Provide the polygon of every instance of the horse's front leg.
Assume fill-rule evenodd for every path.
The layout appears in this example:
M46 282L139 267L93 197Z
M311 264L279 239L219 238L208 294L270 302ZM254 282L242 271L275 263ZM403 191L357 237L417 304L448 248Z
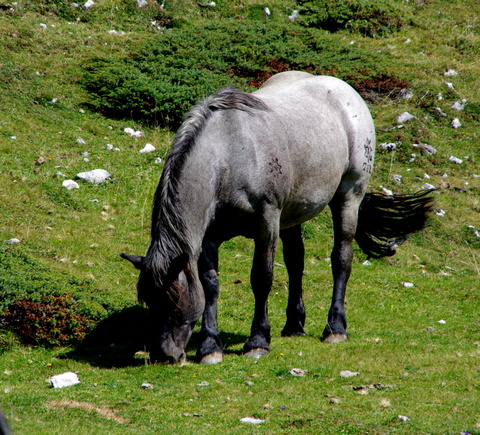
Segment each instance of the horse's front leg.
M202 324L200 334L200 344L197 353L197 358L201 364L214 364L222 362L223 358L222 349L223 346L221 341L217 323L217 302L219 294L218 271L218 246L210 242L205 241L203 245L203 249L199 261L199 273L205 296L205 307L202 319Z
M259 227L264 229L255 239L255 247L253 263L251 273L251 284L255 300L255 308L250 337L244 346L244 352L246 356L254 358L259 358L269 352L269 346L271 338L270 333L270 326L268 318L268 306L267 302L273 281L273 269L275 253L278 241L278 217L269 219L265 219L266 224Z
M288 303L286 313L287 320L284 328L281 334L283 336L293 336L304 335L305 311L302 296L303 292L302 287L302 282L304 267L304 246L301 233L301 226L298 225L279 232L283 243L283 255L289 278L289 290Z
M333 289L332 300L328 316L328 322L323 332L323 341L330 343L341 342L347 340L347 320L344 305L347 283L350 276L352 267L353 249L352 244L356 229L358 206L358 201L356 197L349 200L342 198L330 204L334 226L334 245L331 256L332 271L334 284Z

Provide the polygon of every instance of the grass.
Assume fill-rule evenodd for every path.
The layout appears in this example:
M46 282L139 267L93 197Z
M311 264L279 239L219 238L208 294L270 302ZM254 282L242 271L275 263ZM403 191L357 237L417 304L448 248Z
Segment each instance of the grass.
M126 56L157 31L148 24L164 14L153 8L138 10L134 2L106 0L87 13L62 9L63 2L20 2L13 12L0 0L0 232L0 311L16 298L41 299L46 295L73 295L77 310L93 322L85 339L71 346L40 346L4 327L0 334L0 358L1 408L16 434L110 433L289 434L293 433L350 434L480 434L479 253L480 241L470 226L480 229L478 128L480 99L478 51L480 37L478 2L417 1L410 24L384 38L367 38L344 30L334 34L339 48L353 43L366 53L375 53L382 67L395 68L397 77L407 81L414 97L405 101L379 95L371 104L380 142L397 142L397 150L389 153L378 150L370 190L381 190L381 186L400 192L418 191L425 182L444 187L436 193L437 207L446 211L446 216L432 216L429 228L398 249L396 256L364 265L365 257L357 249L347 297L350 341L330 346L318 341L326 320L331 290L330 252L332 245L331 222L327 212L305 225L306 248L305 301L307 312L306 337L280 338L285 316L287 278L285 268L277 267L269 307L272 330L272 353L258 361L246 360L240 353L249 331L254 301L248 284L253 244L241 238L226 243L221 250L219 320L225 346L224 363L208 368L194 363L196 335L191 341L187 366L149 366L133 355L144 348L144 311L135 301L136 272L117 255L121 252L143 254L148 244L151 204L162 166L154 161L166 156L173 133L129 119L111 119L91 110L82 81L82 67L91 57ZM172 28L230 18L242 3L245 20L265 20L263 8L268 5L272 11L271 24L286 19L295 3L283 0L274 7L259 1L223 2L214 11L185 0L165 3ZM80 189L68 191L60 183L80 172L100 167L110 171L113 179L97 187L79 181ZM48 377L66 371L78 372L81 384L59 390L49 388ZM438 149L434 156L421 155L411 144L426 143ZM406 110L417 118L396 130L397 116ZM265 419L264 423L252 426L239 422L244 416ZM459 113L450 106L465 97L469 109ZM143 131L146 137L134 138L124 133L125 126ZM150 142L158 149L150 155L137 152ZM360 373L354 378L340 378L342 369ZM290 375L291 367L307 371L303 378ZM457 131L449 125L456 116L463 125ZM2 243L14 237L22 241L17 246ZM453 155L464 160L460 165L447 160ZM443 76L450 67L459 73L453 77ZM448 117L439 117L433 108L440 107ZM142 389L142 382L150 382L154 389ZM456 92L447 89L446 82L453 82ZM121 151L105 151L106 143ZM394 182L393 175L402 175L402 183ZM109 34L113 28L126 34ZM282 263L280 248L276 262ZM415 284L408 289L402 282Z

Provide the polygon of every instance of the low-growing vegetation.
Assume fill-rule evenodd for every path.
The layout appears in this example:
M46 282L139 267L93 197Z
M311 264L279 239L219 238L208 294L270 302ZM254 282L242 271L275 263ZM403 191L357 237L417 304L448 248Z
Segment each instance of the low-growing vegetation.
M480 243L479 162L480 89L479 85L480 7L476 1L326 1L282 0L270 3L257 0L216 1L164 0L139 7L138 0L98 0L90 8L65 0L0 2L0 379L3 393L0 408L15 433L156 433L373 434L480 434L479 255ZM306 244L305 303L307 311L306 337L280 338L285 319L287 277L279 247L274 287L269 300L273 352L259 361L246 360L241 354L254 308L249 282L253 243L241 238L226 242L221 249L219 322L225 349L224 363L214 367L195 364L196 332L188 348L189 363L184 366L151 366L145 347L147 340L146 310L136 302L136 272L118 256L122 252L143 254L148 246L152 198L175 130L187 110L202 97L230 84L251 92L272 75L290 69L333 75L348 81L368 102L375 120L379 145L370 190L408 193L435 186L436 209L427 229L411 238L393 258L368 261L357 247L347 297L350 341L330 346L318 341L325 324L331 291L330 251L332 247L332 224L327 211L302 227ZM77 372L81 383L61 389L50 389L48 378L67 371ZM97 168L107 169L112 178L96 186L75 178L78 173ZM71 178L80 188L68 190L61 184ZM264 421L256 426L241 421L244 416ZM147 143L156 148L152 153L140 153ZM345 370L359 374L348 379L339 375ZM406 112L413 116L400 123L399 116Z

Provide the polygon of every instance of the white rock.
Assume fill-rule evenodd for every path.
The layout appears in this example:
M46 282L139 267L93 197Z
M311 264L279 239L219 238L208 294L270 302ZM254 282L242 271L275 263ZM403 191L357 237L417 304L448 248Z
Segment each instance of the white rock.
M80 144L86 144L85 140L83 140L83 139L79 137L79 138L76 139L76 142Z
M291 15L288 16L289 20L291 21L295 21L299 14L298 10L293 10Z
M451 107L456 110L459 111L465 110L464 109L467 103L467 100L465 99L461 99L463 100L457 101L451 106Z
M427 144L418 144L418 146L424 154L428 155L432 155L437 153L437 151L434 147Z
M78 172L77 177L84 180L94 184L100 184L111 177L110 173L103 169L93 169L95 170L79 173Z
M463 160L458 158L454 156L450 156L449 159L449 161L451 161L457 164L459 164L463 163Z
M412 90L408 89L401 89L398 95L400 99L409 99L413 98L414 94Z
M368 260L367 260L363 262L362 265L366 266L370 266L373 264Z
M80 383L80 381L77 374L72 372L68 372L53 376L52 376L49 380L53 388L61 388L73 385Z
M162 158L158 157L154 162L155 164L159 164L163 163L163 162Z
M393 192L391 190L387 189L382 186L379 187L381 187L384 194L388 196L393 196Z
M435 111L441 116L443 117L447 117L447 114L444 113L441 108L437 107L435 107Z
M440 217L442 217L446 215L446 212L442 209L440 209L436 211L436 215Z
M453 91L455 91L455 89L452 83L451 82L447 82L445 83L447 87Z
M113 150L114 148L112 144L106 144L103 148L103 149L108 150Z
M401 175L393 175L393 178L396 182L401 183L403 178Z
M265 420L251 417L245 417L240 419L241 422L251 424L260 424L265 422Z
M17 238L10 238L12 239L5 240L4 243L11 244L17 244L22 242Z
M407 417L403 415L398 415L398 418L404 422L406 422L410 421L410 418Z
M359 375L359 372L352 372L348 370L344 370L340 372L340 376L346 378L354 377Z
M145 147L138 152L143 153L149 153L155 151L156 149L152 144L148 143L144 146Z
M142 137L144 136L143 132L136 130L138 131L136 131L131 128L128 127L124 129L125 130L123 131L131 136L136 137Z
M415 116L407 112L404 112L398 116L397 121L400 124L404 123L416 118Z
M447 70L444 74L444 76L445 76L449 77L456 76L458 75L457 71L453 69L451 69Z
M83 9L84 10L86 10L93 6L95 4L93 0L89 0L84 4Z
M69 190L76 189L74 188L79 188L78 182L77 184L74 180L69 179L62 182L62 186L68 189Z
M146 389L153 389L154 387L151 383L147 382L143 382L141 386L141 388Z
M39 26L43 29L47 29L47 25L43 23L40 23Z
M137 0L138 6L140 8L141 8L148 5L148 2L145 0Z
M271 14L271 12L269 8L267 7L264 8L265 15L267 19L270 18Z
M402 281L401 283L404 287L409 288L413 288L414 286L414 284L409 282L406 282Z
M462 124L461 123L458 118L454 118L451 124L452 127L456 129L460 127L461 127Z
M443 99L443 97L442 93L439 93L437 96L437 100L440 101L444 100Z
M436 190L436 187L431 184L427 183L426 182L423 186L424 189L427 190Z
M304 370L297 368L293 368L289 370L289 373L294 376L302 377L306 375L306 370Z
M442 319L440 320L436 323L442 324L446 324L446 321Z
M397 146L396 143L383 143L379 144L379 147L386 151L391 151L395 150Z

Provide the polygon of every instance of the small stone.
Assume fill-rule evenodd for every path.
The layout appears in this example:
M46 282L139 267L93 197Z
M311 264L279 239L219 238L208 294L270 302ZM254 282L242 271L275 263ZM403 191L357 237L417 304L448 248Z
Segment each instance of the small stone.
M344 370L340 372L340 376L346 378L354 377L359 375L359 372L352 372L348 370Z
M72 372L68 372L53 376L49 379L49 380L53 388L61 388L73 385L80 383L80 381L77 374Z
M449 159L449 161L451 161L457 164L459 164L463 163L463 160L458 158L454 156L450 156Z
M78 190L79 186L78 183L77 183L73 180L66 180L62 182L62 186L70 190L77 188Z
M95 170L79 173L78 172L77 177L84 180L94 184L100 184L111 177L110 173L103 169L93 169Z
M144 146L145 147L138 152L143 153L149 153L155 151L156 149L152 144L148 143Z
M394 151L397 147L396 143L381 143L380 145L379 143L379 147L386 151Z
M462 125L458 118L454 118L452 121L451 126L456 129L461 127Z
M297 368L293 368L289 370L289 374L291 374L293 376L297 376L301 377L306 376L306 370L304 370Z
M149 390L154 388L154 387L151 383L147 382L143 382L141 386L141 388L145 389L149 389Z
M457 76L458 74L456 70L452 69L448 69L444 74L444 76L450 77Z
M452 108L458 111L463 111L467 103L467 100L465 99L461 99L463 100L457 101L452 105Z
M265 420L251 417L244 417L246 418L241 418L240 421L244 423L251 424L260 424L265 422Z
M17 238L10 238L12 239L5 240L4 243L11 244L17 244L22 242Z
M397 123L402 124L416 118L415 116L407 112L403 112L403 113L399 115L397 119Z

